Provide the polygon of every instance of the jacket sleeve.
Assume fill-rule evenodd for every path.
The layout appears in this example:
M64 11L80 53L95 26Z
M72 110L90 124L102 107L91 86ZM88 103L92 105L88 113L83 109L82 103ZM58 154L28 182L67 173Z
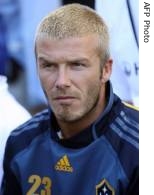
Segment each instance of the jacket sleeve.
M0 195L22 195L22 193L20 185L16 177L11 169L11 161L14 155L13 154L13 147L11 147L11 145L9 141L9 138L6 145L6 146L4 158L3 165L4 172L2 182L0 191Z
M130 181L130 183L127 190L126 195L139 195L139 169L137 168L132 176L132 177Z

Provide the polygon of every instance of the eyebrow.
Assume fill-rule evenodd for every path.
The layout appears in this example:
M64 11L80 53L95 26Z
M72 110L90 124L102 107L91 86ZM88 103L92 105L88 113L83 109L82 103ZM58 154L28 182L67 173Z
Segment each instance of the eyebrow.
M80 58L74 58L73 60L73 58L69 60L67 60L65 61L69 63L78 62L83 62L81 63L85 62L86 63L90 61L86 58L82 57ZM43 58L45 57L40 56L39 58L38 56L38 61L42 63L57 63L57 61L54 61Z
M41 62L52 63L52 61L50 60L48 60L42 57L38 57L38 61Z

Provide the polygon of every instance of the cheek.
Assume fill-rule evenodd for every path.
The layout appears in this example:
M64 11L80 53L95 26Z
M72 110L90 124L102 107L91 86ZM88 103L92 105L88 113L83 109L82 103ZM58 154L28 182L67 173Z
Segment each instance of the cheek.
M51 89L53 88L53 84L54 82L53 78L50 74L44 73L40 73L39 76L42 87L46 93L50 93Z
M79 81L80 83L80 88L83 98L86 99L86 98L92 96L90 95L96 93L97 95L102 83L101 82L100 76L98 75L92 75L92 76L86 79L83 80L85 81Z
M96 69L95 70L92 66L92 68L90 68L84 71L78 72L73 72L71 75L71 79L73 83L74 80L74 84L78 85L79 87L80 85L80 88L86 87L87 85L87 87L92 83L96 83L100 82L101 73L100 68Z

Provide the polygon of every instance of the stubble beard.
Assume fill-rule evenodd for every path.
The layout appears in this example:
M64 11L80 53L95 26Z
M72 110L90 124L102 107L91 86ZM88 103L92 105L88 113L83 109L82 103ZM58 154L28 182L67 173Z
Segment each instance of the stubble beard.
M67 122L72 123L81 120L82 118L87 116L92 112L94 111L97 106L99 100L100 94L100 84L99 86L98 84L94 86L89 88L87 92L86 97L84 97L84 101L79 105L79 109L75 110L72 110L71 106L65 105L61 105L61 108L57 109L53 107L53 111L57 119L62 122L69 123Z

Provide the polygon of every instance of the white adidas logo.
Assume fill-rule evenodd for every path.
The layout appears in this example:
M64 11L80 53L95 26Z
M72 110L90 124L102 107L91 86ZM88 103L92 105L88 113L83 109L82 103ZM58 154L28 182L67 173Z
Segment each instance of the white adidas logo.
M67 156L68 155L65 155L61 158L60 159L56 164L55 167L56 170L60 171L73 172L73 169L69 162L69 160Z

